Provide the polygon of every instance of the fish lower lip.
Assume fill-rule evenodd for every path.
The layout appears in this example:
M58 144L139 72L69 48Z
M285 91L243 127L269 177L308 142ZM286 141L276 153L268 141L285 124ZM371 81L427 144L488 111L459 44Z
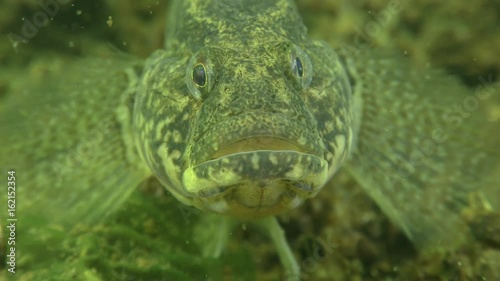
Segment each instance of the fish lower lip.
M241 213L243 217L247 214L256 214L255 210L265 215L278 213L296 206L305 199L314 196L327 181L328 167L327 161L315 155L291 150L256 150L252 151L238 152L207 161L189 168L183 174L183 184L187 192L193 196L195 204L198 208L211 210L220 213L232 215L236 213Z

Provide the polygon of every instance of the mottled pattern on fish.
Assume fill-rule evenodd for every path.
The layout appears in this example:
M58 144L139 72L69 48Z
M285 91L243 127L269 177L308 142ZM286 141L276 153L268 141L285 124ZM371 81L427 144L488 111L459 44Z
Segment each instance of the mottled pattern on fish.
M498 207L499 179L493 172L498 166L498 150L490 132L496 125L486 123L486 114L477 110L463 115L454 109L463 106L464 100L481 96L482 101L497 94L492 86L474 94L463 86L454 78L429 68L419 69L409 66L407 62L393 53L382 51L373 51L346 58L354 83L354 95L362 95L363 111L358 144L347 167L363 187L393 221L397 223L416 244L422 247L447 248L464 241L470 233L462 215L464 208L475 201L481 201L483 197L488 199L492 205Z
M346 73L338 58L329 46L309 40L292 1L177 1L172 9L176 14L169 23L165 50L159 51L148 60L138 91L134 113L134 136L142 156L162 183L183 202L220 213L251 218L279 213L297 206L303 199L315 195L346 158L353 138L353 103ZM193 69L200 64L205 67L207 81L204 87L197 86L192 78ZM302 78L294 72L294 64L298 57L303 68ZM270 19L277 24L269 25Z
M483 118L477 111L466 118L447 113L451 105L461 102L469 94L460 84L440 73L428 69L416 70L399 57L376 51L337 55L332 48L323 43L310 40L292 1L261 1L175 1L168 27L165 50L156 51L144 64L125 57L102 61L84 61L63 71L82 75L72 75L64 82L60 75L9 99L0 119L4 135L0 152L3 170L12 168L23 172L25 189L18 192L20 212L53 222L95 221L119 207L135 187L153 174L182 202L213 211L247 217L275 214L294 207L307 197L314 196L343 163L390 218L414 241L422 247L438 246L446 248L463 241L469 234L460 212L472 198L483 194L495 204L499 179L489 176L490 169L498 165L498 150L481 141ZM200 63L204 65L208 77L205 88L191 84L193 68ZM298 56L304 67L302 77L298 77L294 62ZM202 163L233 154L224 161ZM268 184L276 189L265 189ZM269 151L258 154L256 150ZM415 163L406 167L408 161Z
M9 96L1 116L2 138L2 146L0 150L2 170L12 169L18 172L17 209L20 216L27 220L32 216L55 223L59 221L73 224L77 221L95 221L119 207L115 202L123 202L134 188L139 185L150 174L142 162L127 157L126 145L128 137L124 133L126 115L134 88L134 66L140 67L140 62L130 57L122 58L116 57L112 59L89 59L73 64L54 65L48 68L58 74L46 77L42 76L40 81L34 81L15 96Z

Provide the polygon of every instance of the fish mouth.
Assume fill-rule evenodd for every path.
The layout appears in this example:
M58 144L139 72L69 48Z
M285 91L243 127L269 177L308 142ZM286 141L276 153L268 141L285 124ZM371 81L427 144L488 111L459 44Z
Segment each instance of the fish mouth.
M282 147L322 157L325 150L325 146L317 133L314 133L312 128L299 121L281 114L273 114L258 112L251 112L214 125L197 140L196 140L191 152L190 159L191 165L197 165L203 162L214 159L229 153L232 148L236 152L255 150L284 150Z
M266 129L254 130L260 133L244 137L240 135L238 140L233 140L230 136L216 144L216 149L209 150L211 154L206 154L183 172L182 179L185 190L192 199L193 205L200 209L221 214L244 218L257 218L281 213L298 206L306 199L315 195L327 181L328 175L328 163L323 157L321 149L321 141L308 132L303 126L290 126L294 130L286 130L286 127L275 126L271 135ZM296 135L300 135L303 141L294 141ZM222 132L217 130L212 130L218 133L220 140ZM205 140L213 140L209 135Z

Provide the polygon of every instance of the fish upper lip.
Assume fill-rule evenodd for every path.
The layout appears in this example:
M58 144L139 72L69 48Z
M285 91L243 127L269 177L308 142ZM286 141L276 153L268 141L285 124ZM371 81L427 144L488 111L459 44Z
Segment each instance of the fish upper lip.
M271 137L265 137L256 136L248 138L242 139L225 145L218 150L211 156L209 160L215 159L229 155L239 153L245 152L260 151L281 150L279 151L287 150L291 150L299 152L311 154L311 151L308 151L306 147L298 145L288 140L284 140L279 138Z
M214 125L201 136L200 140L196 142L191 153L191 164L197 165L207 161L233 154L242 152L272 150L291 150L314 155L322 158L323 154L324 144L317 134L308 129L305 124L281 114L274 114L266 113L258 115L254 112L249 114L240 115ZM235 124L244 119L255 120L248 122L252 125L244 128L238 128ZM274 127L267 124L272 123Z

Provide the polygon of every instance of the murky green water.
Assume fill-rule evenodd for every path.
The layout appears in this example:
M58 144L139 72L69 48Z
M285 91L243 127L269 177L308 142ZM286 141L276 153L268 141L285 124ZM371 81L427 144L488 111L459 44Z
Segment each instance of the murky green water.
M123 207L98 224L87 225L77 221L72 229L18 214L16 237L16 275L7 272L10 251L7 212L1 202L2 210L1 280L91 280L278 280L283 273L273 246L260 229L245 222L232 231L227 251L218 259L201 257L199 244L209 240L213 229L217 229L216 220L178 202L153 179L137 189ZM334 188L325 188L320 195L299 208L280 217L289 242L299 261L305 280L483 280L500 279L500 255L497 232L500 222L494 217L474 224L481 231L479 243L473 242L452 253L427 255L418 253L400 230L394 226L348 174L341 172L336 177ZM499 81L500 63L496 46L500 41L500 5L491 1L455 1L448 3L440 1L335 1L301 0L296 2L312 37L321 39L336 47L352 49L373 48L395 48L417 66L424 67L430 65L441 68L457 77L473 91L479 87L491 87ZM13 95L23 95L23 89L85 74L68 71L67 65L86 57L107 56L121 52L143 59L163 45L165 21L168 1L47 1L55 4L43 7L36 1L3 0L0 4L0 28L4 36L0 43L0 111L23 110L23 104L6 102ZM490 124L500 121L500 99L497 90L495 95L480 107ZM500 133L493 130L480 137L479 141L498 143ZM17 189L30 188L22 185L29 171L15 170ZM500 199L488 198L493 208L500 208ZM6 187L7 171L1 171L1 184ZM500 168L492 167L491 178L498 178ZM482 215L482 206L465 215ZM40 213L51 209L48 201L46 206L40 206ZM490 194L499 194L497 186L492 186ZM43 25L47 14L51 24ZM36 147L26 148L35 155ZM53 215L63 217L68 213L62 212ZM1 159L3 168L8 159ZM53 197L63 196L54 192Z

